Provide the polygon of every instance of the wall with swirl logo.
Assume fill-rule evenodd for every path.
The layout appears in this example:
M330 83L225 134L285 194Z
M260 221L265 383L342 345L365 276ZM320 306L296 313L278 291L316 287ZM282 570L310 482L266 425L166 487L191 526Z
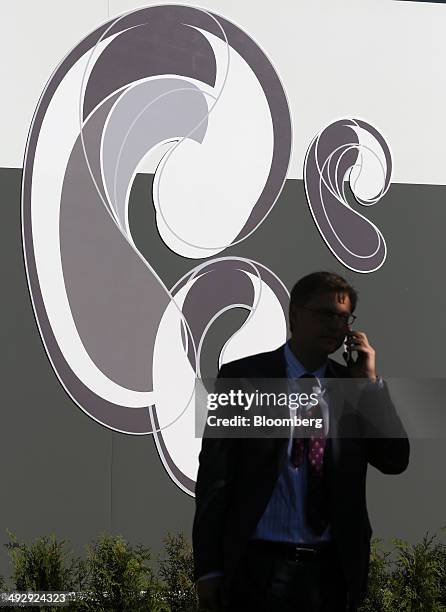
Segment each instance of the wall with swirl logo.
M288 291L299 276L318 269L332 269L347 277L360 291L359 328L366 330L376 349L382 375L409 379L444 376L440 342L446 330L442 315L446 294L441 284L445 183L443 142L446 131L441 102L446 86L438 77L446 52L441 33L446 23L446 7L410 2L310 3L305 7L284 0L281 6L237 7L224 0L201 7L152 3L138 8L135 2L112 2L67 8L77 19L61 18L59 3L30 8L20 3L2 9L13 22L26 24L21 43L6 41L14 51L5 80L18 101L6 100L0 118L6 124L0 156L0 183L5 205L2 242L8 300L3 306L3 394L1 463L8 493L0 511L0 529L10 528L24 538L53 531L79 545L105 529L157 547L167 530L190 530L200 440L194 436L194 383L197 376L214 376L220 364L279 346L288 336ZM395 483L371 473L370 505L378 535L414 538L443 524L440 463L444 460L444 418L430 443L412 424L415 451L410 470ZM425 488L423 509L415 507L413 485ZM383 498L396 509L391 517L384 511ZM427 469L432 476L428 482L419 478ZM45 42L45 31L56 34Z

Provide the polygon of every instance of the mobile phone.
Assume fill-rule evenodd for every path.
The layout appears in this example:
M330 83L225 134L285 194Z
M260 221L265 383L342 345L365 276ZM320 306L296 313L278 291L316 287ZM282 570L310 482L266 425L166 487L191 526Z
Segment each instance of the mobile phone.
M343 356L347 363L348 362L350 361L352 357L352 353L351 349L347 343L348 339L348 336L345 336L344 340L343 349Z

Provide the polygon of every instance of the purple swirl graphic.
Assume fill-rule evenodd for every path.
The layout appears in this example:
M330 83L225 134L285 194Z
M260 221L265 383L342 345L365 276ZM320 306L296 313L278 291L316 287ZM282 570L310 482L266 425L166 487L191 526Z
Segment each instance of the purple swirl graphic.
M185 275L172 289L173 300L164 313L159 325L154 351L153 383L157 398L156 407L150 411L153 418L155 440L166 469L177 484L186 491L193 490L191 478L187 475L199 468L196 462L191 469L191 458L198 458L202 440L195 437L194 388L196 375L206 378L206 362L203 357L203 348L209 330L217 319L229 310L237 309L243 313L244 321L228 339L215 357L222 364L255 353L275 348L287 338L287 315L289 295L285 287L275 275L261 264L242 258L224 257L204 263ZM179 415L177 406L185 407Z
M307 152L304 165L304 180L308 203L316 225L324 241L340 262L351 270L362 273L370 273L380 268L385 261L387 249L385 240L380 230L374 224L352 208L347 199L346 188L347 180L356 202L364 206L371 206L380 200L386 193L390 185L392 166L390 149L383 137L373 126L361 120L355 119L341 119L329 125L314 138Z
M135 176L148 156L161 151L154 179L153 198L158 232L165 244L178 255L192 259L213 256L250 235L267 216L283 187L291 153L291 121L285 94L277 74L266 55L244 31L220 16L187 6L167 5L141 9L108 22L83 39L61 62L44 90L31 125L24 167L22 197L23 248L31 297L42 340L56 374L69 395L92 419L113 430L136 435L155 433L160 455L172 479L187 492L192 493L199 449L193 431L193 389L196 376L202 372L202 348L211 325L226 310L236 308L246 312L245 323L223 343L214 360L231 359L273 348L286 338L287 291L268 269L247 259L219 257L193 269L171 289L165 286L158 273L160 262L146 260L135 246L128 223L129 195ZM228 159L234 164L232 182L224 180ZM234 147L234 138L244 144ZM177 384L172 385L172 367Z

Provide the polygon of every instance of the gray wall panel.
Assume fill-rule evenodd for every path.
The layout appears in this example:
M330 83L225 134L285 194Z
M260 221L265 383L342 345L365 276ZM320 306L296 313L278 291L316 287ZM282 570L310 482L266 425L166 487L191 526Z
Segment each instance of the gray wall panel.
M0 180L3 208L0 245L5 287L2 293L1 360L2 398L0 459L2 492L0 511L0 542L6 542L6 526L25 539L52 532L69 539L76 550L104 530L120 533L135 542L144 542L159 551L164 534L182 529L189 535L193 516L193 500L177 488L163 469L151 436L137 437L113 434L87 417L66 395L51 368L38 333L25 280L20 231L20 169L0 169ZM384 233L389 249L387 261L378 272L364 276L344 270L327 249L314 226L306 204L301 180L289 180L269 218L249 239L224 253L256 259L277 273L289 288L300 275L324 267L346 275L360 291L358 328L366 330L377 351L379 372L386 377L444 377L444 352L446 292L443 285L443 230L446 220L445 187L394 184L381 204L366 212ZM400 477L385 477L370 469L368 493L371 519L376 535L419 540L426 530L437 531L444 523L446 499L443 471L446 456L443 438L434 441L418 440L412 441L412 458L408 471ZM137 175L131 195L130 222L135 242L146 257L156 263L159 274L169 287L196 262L180 258L165 247L154 229L153 211L149 204L151 175ZM224 334L222 321L207 338L209 355L213 355ZM0 554L0 573L6 573L7 561L4 548ZM235 313L225 321L226 329L232 329L238 319ZM217 365L209 363L209 376Z

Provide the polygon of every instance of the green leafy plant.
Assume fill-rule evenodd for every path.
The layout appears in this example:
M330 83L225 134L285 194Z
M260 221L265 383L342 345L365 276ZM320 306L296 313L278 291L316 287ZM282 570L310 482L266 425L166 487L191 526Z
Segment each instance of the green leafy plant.
M12 566L12 580L15 588L19 591L71 591L75 586L73 578L77 561L67 550L65 540L58 541L54 535L40 537L30 544L20 542L12 532L7 531L10 540L7 546Z
M78 560L67 549L65 540L58 541L54 535L40 537L30 543L20 542L12 532L7 530L9 541L7 545L10 560L12 567L12 579L13 589L23 592L52 591L58 592L63 591L68 592L76 591L78 586L76 579L78 574ZM27 607L28 610L51 610L56 608L41 607ZM74 606L69 605L67 611L74 610Z
M140 545L132 546L120 536L103 535L87 547L86 559L76 558L68 551L64 540L59 541L53 536L40 537L30 544L19 542L12 532L8 532L10 541L7 545L12 566L11 584L17 591L76 591L76 599L66 610L70 612L195 612L199 610L193 575L193 560L192 547L182 533L166 536L164 554L159 564L159 575L155 575L150 565L151 557L149 549ZM381 540L372 541L367 597L360 608L360 612L446 612L446 547L437 537L427 534L419 544L410 544L402 540L395 540L393 552L386 551ZM10 590L6 581L0 575L0 592ZM26 608L38 610L43 608Z
M446 609L441 602L441 589L444 584L446 569L444 565L444 546L438 543L436 536L430 536L426 534L421 543L413 545L401 540L394 541L398 554L393 580L399 603L399 610L410 612L444 612Z
M8 592L9 590L7 584L7 582L4 576L0 575L0 593ZM7 610L7 608L2 606L0 600L0 610Z
M199 610L197 596L194 582L193 569L193 558L192 547L186 540L182 533L178 533L177 535L173 536L169 534L165 539L165 558L160 561L160 575L166 586L166 598L172 612L194 612Z
M7 590L7 585L5 577L4 578L1 574L0 576L0 592L3 592Z
M391 553L384 550L381 540L377 539L372 541L371 548L368 581L368 590L367 595L360 609L360 612L385 612L393 610L392 594L391 587L391 572L389 558Z
M392 541L395 547L394 556L389 552L384 551L380 541L374 541L372 545L369 572L368 594L361 607L359 612L446 612L446 546L438 541L436 537L426 534L421 543L412 545L400 539Z
M438 557L438 561L439 565L442 569L441 574L439 581L439 602L446 611L446 545L442 544L438 544L436 548L436 553Z
M83 568L84 574L82 578L84 583L82 599L78 603L79 609L100 612L132 612L143 611L160 612L169 611L164 601L162 591L149 564L151 557L149 549L140 545L133 546L128 543L120 536L104 535L87 547L87 557Z

